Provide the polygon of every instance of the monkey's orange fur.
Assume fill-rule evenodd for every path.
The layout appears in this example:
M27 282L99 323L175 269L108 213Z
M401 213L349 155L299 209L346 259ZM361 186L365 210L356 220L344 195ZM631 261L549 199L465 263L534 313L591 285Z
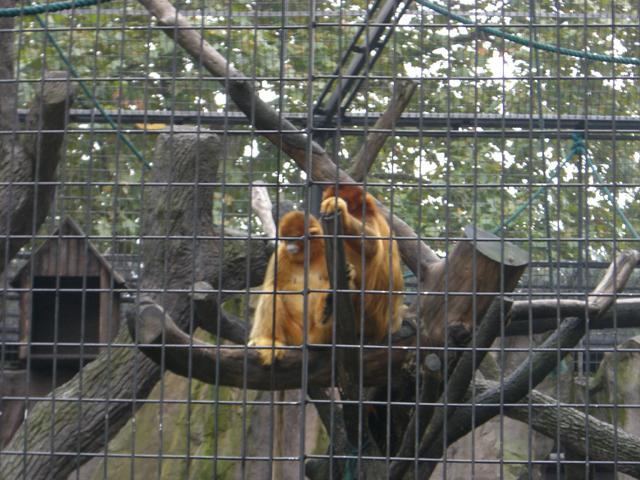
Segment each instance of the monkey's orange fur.
M374 197L356 185L340 185L336 198L335 186L330 186L324 190L321 212L327 214L340 210L342 214L344 235L379 237L383 238L361 240L360 238L345 239L347 261L355 268L355 287L379 291L400 291L404 289L404 284L397 242L390 239L390 228L386 219L379 211ZM389 321L391 320L390 332L394 332L401 326L403 311L403 296L398 294L390 296L386 293L364 293L365 336L371 341L377 342L383 339L389 331ZM356 312L360 319L361 296L356 296L354 300Z
M275 349L259 349L262 364L271 365L274 356L277 360L284 355L285 350L276 348L287 345L301 345L303 341L303 319L305 300L302 290L305 286L305 247L309 248L308 278L306 286L310 289L329 289L330 285L327 270L322 226L314 216L308 216L308 240L280 240L278 248L270 259L264 281L261 290L275 292L260 295L257 305L253 324L250 335L249 346L275 347ZM327 343L331 340L332 322L325 318L324 311L328 293L322 292L312 292L307 294L308 334L307 339L309 343ZM278 232L280 237L305 237L305 217L303 212L294 211L286 214L280 221ZM286 291L299 293L276 293Z

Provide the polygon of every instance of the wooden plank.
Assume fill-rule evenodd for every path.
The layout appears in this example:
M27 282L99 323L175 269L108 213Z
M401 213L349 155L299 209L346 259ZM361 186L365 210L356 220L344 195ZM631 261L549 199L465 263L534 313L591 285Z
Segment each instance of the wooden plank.
M30 339L31 311L32 297L32 285L30 279L27 275L24 275L23 279L19 287L28 290L20 293L20 343L28 343ZM19 358L22 360L26 360L29 353L29 344L19 346Z
M119 292L113 292L112 297L112 319L110 327L110 334L109 341L113 340L117 334L120 324L120 309L121 301Z
M99 313L99 343L105 343L110 340L107 320L109 315L110 292L106 291L101 291L99 295L100 300ZM108 289L110 285L110 281L109 274L103 269L100 273L100 289L103 290Z
M66 258L63 257L62 260L65 265L65 276L82 276L84 272L80 272L78 258L79 253L78 251L80 246L78 239L67 239L62 241L66 244Z
M68 267L67 263L69 242L65 239L57 238L54 240L56 248L56 254L53 260L53 276L57 276L61 277L70 275L68 271Z

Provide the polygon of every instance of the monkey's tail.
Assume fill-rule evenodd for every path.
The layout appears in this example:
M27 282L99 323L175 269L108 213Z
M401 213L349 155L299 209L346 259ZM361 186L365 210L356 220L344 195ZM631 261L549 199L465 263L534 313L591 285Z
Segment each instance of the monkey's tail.
M284 416L284 412L285 390L280 390L276 392L275 398L277 403L275 407L274 430L275 439L274 446L274 457L284 457L284 437L285 433ZM274 460L272 470L272 480L280 480L284 478L283 465L282 461Z

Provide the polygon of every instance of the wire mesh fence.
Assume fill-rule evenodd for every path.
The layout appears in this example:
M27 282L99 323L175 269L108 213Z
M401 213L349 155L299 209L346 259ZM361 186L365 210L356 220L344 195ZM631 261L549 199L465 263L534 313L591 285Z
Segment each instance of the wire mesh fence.
M0 325L0 479L227 478L391 479L420 478L640 478L640 435L637 366L640 358L639 277L640 181L638 65L640 61L640 10L630 1L562 2L299 1L199 2L83 0L37 4L0 0Z

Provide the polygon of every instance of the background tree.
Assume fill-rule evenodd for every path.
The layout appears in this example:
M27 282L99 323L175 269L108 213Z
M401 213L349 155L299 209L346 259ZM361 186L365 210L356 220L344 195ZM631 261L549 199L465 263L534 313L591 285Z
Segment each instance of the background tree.
M635 115L637 86L591 79L615 68L617 76L632 75L632 69L590 64L542 53L538 63L544 67L543 75L535 70L532 52L480 38L456 44L455 37L467 33L464 29L418 28L442 19L420 9L407 16L407 27L396 30L390 52L369 76L374 77L352 107L353 112L382 110L391 97L392 85L386 77L416 76L422 83L408 111L437 112L524 113L534 118L541 113L567 114L615 111ZM369 178L393 183L401 173L428 182L422 188L373 189L383 202L425 237L437 237L431 245L442 253L449 248L446 238L470 222L486 228L498 225L500 217L527 200L540 183L548 182L566 146L561 140L504 138L499 142L479 136L468 138L396 138L383 151ZM129 29L149 25L145 12L129 12L125 6L120 17L92 13L48 18L49 26L75 27L78 23L121 28L113 42L115 29L76 31L59 40L65 52L71 52L82 75L92 79L94 95L112 109L206 110L234 108L217 81L205 77L201 59L184 54L170 37L156 36L151 28ZM86 230L101 236L113 250L145 253L145 241L139 246L130 236L141 236L150 196L143 196L142 185L157 172L148 173L123 146L88 123L69 139L68 161L60 171L65 191L59 194L56 213L70 210L84 217ZM295 36L284 29L254 30L255 24L281 26L281 17L259 17L261 4L233 2L222 15L201 17L209 41L222 46L219 51L243 72L283 81L261 80L260 96L270 104L294 112L306 112L309 93L299 79L309 70L308 30L295 30ZM528 246L536 258L611 258L611 241L568 244L563 237L611 238L615 232L627 235L626 227L613 215L610 202L598 189L586 187L590 177L579 163L562 167L562 180L585 188L548 190L549 205L535 202L510 230L514 238L532 237ZM304 189L290 185L304 178L294 163L248 129L242 154L236 158L228 141L223 146L221 181L232 184L234 177L244 182L260 179L283 185L271 190L300 202ZM591 154L608 181L624 179L632 185L637 172L632 145L590 140ZM246 188L227 187L213 194L212 220L254 232L258 229L249 210ZM37 78L43 61L56 58L41 31L30 31L27 20L21 52L21 79ZM331 73L351 29L326 26L315 31L317 71ZM348 153L356 151L357 138L340 137L331 153L339 165L348 166ZM630 51L637 46L637 31L619 27L611 45ZM601 43L604 35L597 29L587 29L569 42L584 42L584 48ZM149 124L132 141L150 159ZM637 205L625 199L633 196L635 186L616 191L631 219ZM158 287L167 272L145 268L145 278ZM123 391L125 398L144 396L157 372L150 366L154 373L139 391ZM177 314L169 307L180 328L187 328L185 303ZM189 264L165 247L161 256L183 265ZM587 76L578 89L566 78L579 72ZM554 40L555 29L540 29L541 40ZM244 289L256 283L240 275L235 286ZM102 438L108 438L128 413L123 413ZM121 81L141 71L145 73L139 83ZM593 106L594 91L609 101ZM99 448L99 442L80 446L83 452ZM484 14L496 9L489 3L478 6ZM548 239L535 241L537 236L557 239L550 251ZM75 184L74 179L91 178L91 184ZM292 2L288 7L305 11L305 5ZM32 49L44 48L47 55L34 55ZM287 22L308 21L303 14L299 19L287 17ZM30 92L24 87L21 98L28 98ZM472 189L458 187L470 183L477 187ZM161 146L156 155L166 155ZM229 26L250 28L231 30Z

